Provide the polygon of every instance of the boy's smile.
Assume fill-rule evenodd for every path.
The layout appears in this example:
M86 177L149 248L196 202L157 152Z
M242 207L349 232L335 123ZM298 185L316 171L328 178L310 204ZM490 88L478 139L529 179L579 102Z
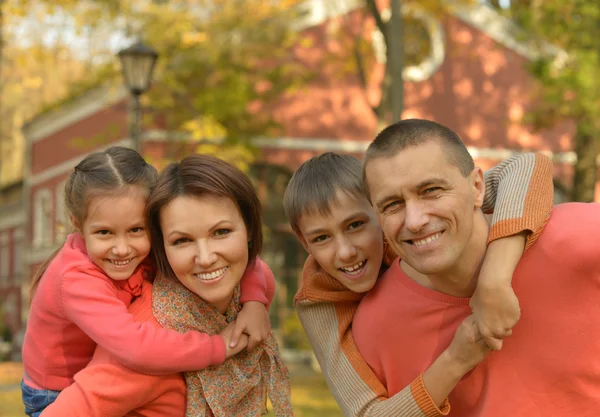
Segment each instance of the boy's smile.
M298 236L303 245L316 260L326 272L352 291L360 293L369 291L375 284L380 270L383 253L383 235L374 211L366 198L353 196L339 191L335 199L330 203L328 215L321 213L317 210L303 214L299 221L299 227L301 232Z

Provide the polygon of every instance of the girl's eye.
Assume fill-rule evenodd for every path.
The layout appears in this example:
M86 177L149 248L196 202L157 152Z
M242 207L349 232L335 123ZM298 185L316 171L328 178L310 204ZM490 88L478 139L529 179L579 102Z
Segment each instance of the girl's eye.
M348 229L352 230L357 228L363 225L365 223L362 221L353 221L348 227Z
M175 246L185 243L189 242L192 240L188 238L179 238L174 241L173 241L172 245Z
M131 232L134 233L138 233L144 231L144 228L142 227L135 227L131 229Z
M111 233L110 232L109 230L98 230L96 233L100 235L105 236Z
M229 229L219 229L214 232L215 237L216 236L223 236L228 234L232 231Z

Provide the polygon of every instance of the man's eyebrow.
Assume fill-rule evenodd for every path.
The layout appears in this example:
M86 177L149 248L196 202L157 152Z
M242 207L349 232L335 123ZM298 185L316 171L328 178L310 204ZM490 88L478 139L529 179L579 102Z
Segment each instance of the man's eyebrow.
M450 183L445 179L440 177L436 178L431 178L424 180L416 185L415 187L416 189L420 189L425 188L432 185L441 185L445 187L450 187Z

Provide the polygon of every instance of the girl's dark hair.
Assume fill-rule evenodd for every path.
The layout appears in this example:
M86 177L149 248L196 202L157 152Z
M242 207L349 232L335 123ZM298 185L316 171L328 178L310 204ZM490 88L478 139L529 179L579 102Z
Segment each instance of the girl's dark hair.
M76 166L66 182L64 195L66 207L71 215L81 227L86 217L89 202L92 197L104 195L117 195L128 192L130 187L137 186L146 190L150 194L156 182L158 175L157 170L145 161L139 153L129 148L118 146L114 146L100 152L96 152L88 155ZM39 282L52 260L56 257L61 248L58 248L40 267L32 280L31 293L32 297Z
M210 155L192 155L185 158L180 163L173 163L166 167L159 177L155 188L150 196L147 208L147 222L152 240L152 250L159 273L173 278L174 274L169 264L164 247L164 241L160 224L160 210L176 198L182 196L191 196L195 197L212 196L229 198L236 204L247 229L249 241L249 264L253 264L260 253L263 245L262 224L262 212L261 205L251 181L243 172L224 161Z

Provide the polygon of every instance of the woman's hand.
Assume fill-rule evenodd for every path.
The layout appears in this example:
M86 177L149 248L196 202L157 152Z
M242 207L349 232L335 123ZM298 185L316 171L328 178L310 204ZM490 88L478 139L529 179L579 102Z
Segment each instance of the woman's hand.
M271 326L268 311L263 303L255 301L247 301L243 306L235 321L235 325L232 338L229 347L235 348L241 336L245 333L249 338L248 345L248 349L251 350L266 339L271 331Z

